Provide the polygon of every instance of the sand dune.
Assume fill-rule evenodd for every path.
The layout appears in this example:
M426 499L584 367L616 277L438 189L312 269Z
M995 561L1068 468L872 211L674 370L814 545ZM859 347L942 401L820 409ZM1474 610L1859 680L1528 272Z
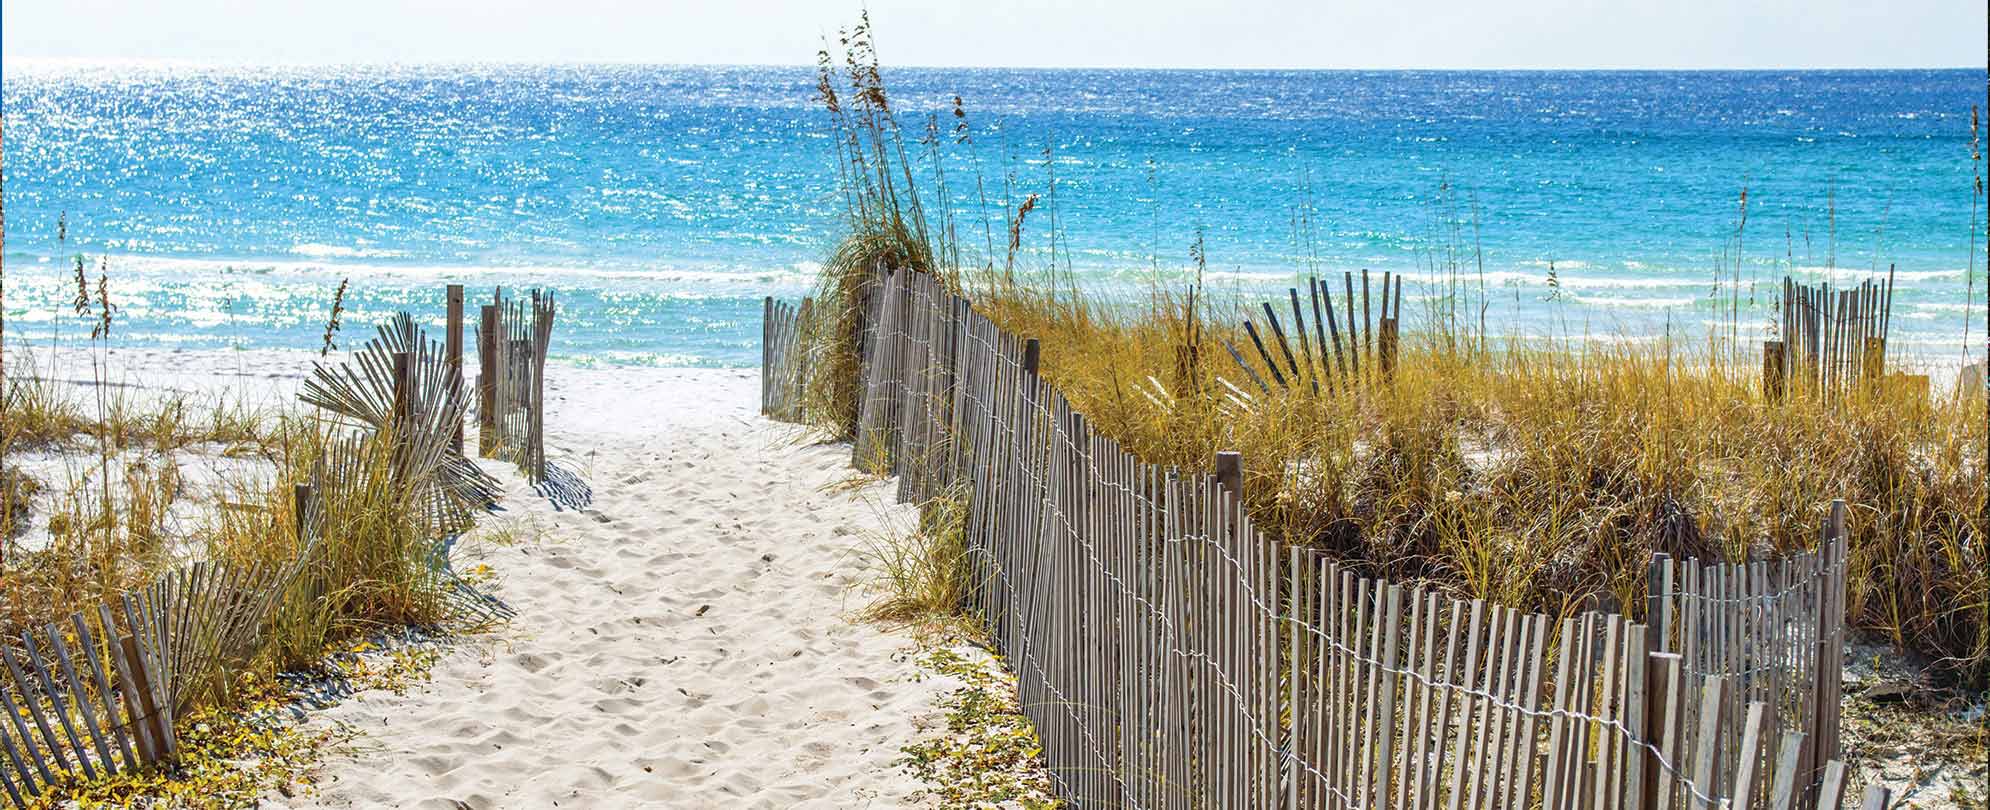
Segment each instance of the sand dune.
M271 803L331 807L894 807L915 805L917 785L893 764L950 683L937 677L913 682L912 641L848 618L864 599L851 588L863 575L852 552L877 525L882 493L826 493L823 486L847 477L847 447L797 445L794 431L757 418L758 376L735 371L559 369L549 376L549 452L593 490L589 506L564 509L511 476L506 512L480 532L537 525L543 535L507 546L471 550L503 577L491 590L520 612L511 625L446 654L428 683L403 693L365 692L315 716L313 723L345 723L360 734L354 750L327 763L314 795Z

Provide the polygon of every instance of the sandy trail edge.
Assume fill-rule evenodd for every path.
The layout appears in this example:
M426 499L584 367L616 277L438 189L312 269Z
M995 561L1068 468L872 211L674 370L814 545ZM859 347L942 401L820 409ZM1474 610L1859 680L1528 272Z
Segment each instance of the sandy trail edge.
M540 538L467 550L456 565L490 564L502 581L490 589L521 613L511 625L451 650L435 667L432 681L402 694L364 692L312 717L311 724L342 724L361 734L353 751L325 763L314 794L270 804L303 807L917 807L919 784L895 764L902 746L940 718L935 706L955 681L918 672L912 640L851 619L866 597L852 590L865 576L855 550L888 519L908 520L881 484L847 494L822 489L849 476L847 446L797 444L797 431L758 418L758 375L738 371L562 369L549 377L549 454L592 486L592 504L563 510L507 473L506 511L478 530L524 529Z

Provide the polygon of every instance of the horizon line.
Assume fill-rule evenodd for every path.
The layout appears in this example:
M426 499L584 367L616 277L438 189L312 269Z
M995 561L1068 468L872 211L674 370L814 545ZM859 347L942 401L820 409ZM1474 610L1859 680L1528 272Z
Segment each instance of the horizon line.
M1341 66L1146 66L1110 65L994 65L884 64L884 70L1005 70L1072 71L1360 73L1369 72L1518 73L1744 73L1984 71L1990 78L1990 65L1871 66L1580 66L1424 67L1398 66L1361 67ZM238 60L174 57L98 57L28 56L24 57L0 57L0 68L29 67L113 68L118 67L157 68L383 68L462 67L646 67L669 68L817 68L814 62L771 63L679 62L635 60L580 60L454 59L413 61L393 60Z

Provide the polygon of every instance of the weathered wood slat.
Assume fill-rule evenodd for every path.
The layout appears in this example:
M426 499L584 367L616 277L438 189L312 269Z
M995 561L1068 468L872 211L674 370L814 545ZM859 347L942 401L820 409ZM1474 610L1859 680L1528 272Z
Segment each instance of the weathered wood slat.
M22 635L24 654L42 689L42 693L46 696L63 731L68 747L86 779L96 779L97 773L86 747L76 730L64 696L64 690L57 684L48 668L43 662L33 638L33 634L29 632Z
M1791 810L1798 800L1799 758L1803 745L1803 736L1801 732L1792 731L1784 734L1776 760L1776 766L1769 794L1769 810Z
M164 755L164 741L149 725L149 718L143 706L140 689L133 674L133 654L125 649L124 641L130 636L121 636L108 607L100 604L101 624L107 647L107 658L116 674L119 698L122 705L126 727L131 730L139 761L143 763L158 762Z
M155 624L149 620L148 600L142 592L137 599L126 593L121 600L129 634L118 639L124 656L121 662L128 667L143 715L143 719L156 744L156 754L159 760L170 759L177 748L171 719L160 710L165 703L160 687L165 675L159 663L154 632Z
M39 700L36 696L34 684L25 676L11 647L0 645L0 661L4 661L5 668L12 677L15 688L10 698L20 700L22 711L28 715L39 732L41 741L57 769L66 772L74 771L75 767L70 762L65 747L52 730ZM17 710L10 701L5 708L12 714Z
M39 785L52 783L44 764L23 755L22 748L17 746L15 741L23 728L19 721L11 724L15 732L11 735L6 726L0 726L0 750L4 750L8 761L21 784L21 789L31 796L39 795L41 791ZM10 699L5 707L9 714L13 713ZM30 763L35 764L35 771L30 773ZM36 773L41 774L41 783L36 781ZM33 752L31 743L28 743L28 751ZM0 689L0 694L4 694L5 689ZM25 742L27 738L18 737Z
M117 767L101 725L88 697L89 693L78 673L59 626L52 624L46 626L45 633L49 639L56 660L64 677L64 682L82 719L86 730L98 755L98 764L108 773L117 773Z
M5 711L15 734L14 739L18 744L43 784L53 784L57 779L34 741L33 735L22 717L26 708L17 707L16 701L20 697L12 689L0 687L0 709ZM25 769L17 764L17 772L22 774L24 782L28 778ZM10 757L15 756L10 751Z
M113 689L97 642L91 632L82 612L71 614L71 621L76 631L79 647L91 673L97 694L105 711L104 719L127 770L137 770L140 761L127 725L119 721L119 712L113 698ZM111 635L108 609L100 605L99 612L105 623L99 626L106 628L106 637Z
M142 640L137 635L126 635L119 638L122 668L129 680L135 700L129 700L127 705L135 710L134 722L143 725L156 745L154 753L157 759L169 759L175 751L170 719L166 717L157 698L154 675Z
M7 769L0 767L0 787L6 794L15 807L24 808L28 806L28 800L17 786L13 778L8 775Z

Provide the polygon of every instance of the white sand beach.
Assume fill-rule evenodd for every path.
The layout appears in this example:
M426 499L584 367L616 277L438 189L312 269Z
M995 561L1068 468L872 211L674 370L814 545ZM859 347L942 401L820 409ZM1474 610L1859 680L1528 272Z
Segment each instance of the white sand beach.
M550 488L532 488L507 464L483 462L507 487L501 506L455 547L456 570L488 567L496 579L484 588L518 613L515 619L482 633L449 639L425 680L398 691L365 690L308 713L306 724L342 740L312 774L314 784L263 797L267 806L292 808L727 807L918 807L935 805L927 786L900 765L903 749L945 723L943 699L962 682L918 666L914 638L856 618L869 599L863 546L891 526L911 525L914 510L891 503L889 482L849 487L848 445L814 443L800 430L758 416L759 378L755 371L555 366L548 372L548 452L561 474ZM124 349L110 357L117 390L141 400L184 394L192 403L281 408L292 402L315 355L297 352L193 352ZM1941 808L1981 774L1947 766L1930 772L1909 753L1890 759L1880 751L1875 778L1922 807ZM185 501L198 502L233 473L254 473L218 447L179 452ZM43 449L13 460L52 481L89 474L90 458ZM65 355L61 379L87 383L87 357ZM1846 670L1851 682L1913 680L1915 673L1861 674L1856 660ZM989 667L992 659L968 647L954 647Z
M852 619L866 597L854 591L864 576L855 549L880 526L881 485L852 493L823 491L849 475L847 446L798 443L799 432L758 417L758 376L735 371L556 368L549 376L549 456L591 488L590 504L561 506L508 473L504 511L479 529L521 536L510 546L477 545L473 536L458 566L487 563L502 580L490 589L520 614L490 637L461 644L434 668L431 681L404 694L364 692L315 717L313 723L345 723L362 736L320 774L318 792L290 805L300 807L914 807L918 785L894 764L948 683L939 677L913 681L912 639Z
M917 807L920 784L897 765L903 747L937 720L936 699L959 682L917 668L914 640L855 618L867 600L861 547L890 520L909 521L910 511L891 504L887 485L825 489L849 478L848 445L813 444L797 429L758 416L759 380L754 371L553 367L548 373L548 455L564 475L559 493L538 492L506 464L483 462L508 486L501 507L456 547L457 570L487 564L498 580L485 588L517 611L517 618L487 633L454 641L423 682L398 694L379 690L349 696L306 722L352 734L321 766L314 788L267 800L280 807ZM235 398L273 405L293 397L312 358L299 353L225 353L128 350L113 358L114 378L145 398L177 391L198 399L226 389ZM86 379L87 360L66 355L63 379Z

